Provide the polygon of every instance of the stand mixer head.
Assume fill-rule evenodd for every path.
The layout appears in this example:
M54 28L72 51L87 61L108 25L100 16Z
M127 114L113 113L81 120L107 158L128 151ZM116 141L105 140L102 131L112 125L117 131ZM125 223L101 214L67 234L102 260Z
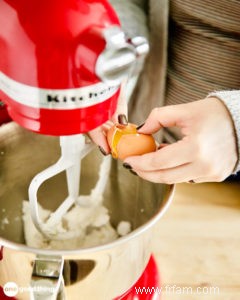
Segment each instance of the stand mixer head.
M139 58L143 57L148 52L148 44L144 38L138 37L128 40L120 27L120 23L114 10L106 0L81 0L39 1L15 0L11 1L3 0L0 4L0 27L5 29L0 32L0 98L7 106L9 114L13 120L27 129L42 134L60 136L62 155L57 163L39 174L33 179L29 189L29 197L32 217L35 225L47 238L69 238L62 233L59 237L54 231L55 225L72 205L77 202L79 191L80 161L94 146L86 145L83 134L99 126L111 118L116 109L121 84L123 80L135 66ZM59 208L48 221L52 230L46 230L46 225L40 218L38 213L37 192L40 185L51 176L66 170L69 195ZM105 189L103 184L101 190Z

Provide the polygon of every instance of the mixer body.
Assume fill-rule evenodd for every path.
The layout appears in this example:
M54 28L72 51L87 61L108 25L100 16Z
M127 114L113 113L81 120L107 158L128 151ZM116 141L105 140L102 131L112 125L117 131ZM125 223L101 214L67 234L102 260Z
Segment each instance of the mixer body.
M111 212L111 223L115 229L120 220L126 220L132 224L132 233L105 245L81 249L71 249L67 250L31 248L25 245L22 222L22 200L32 197L27 192L30 180L59 157L58 138L47 135L61 136L81 134L96 128L110 119L116 110L121 84L138 59L144 57L148 50L147 42L141 37L128 39L121 30L119 20L107 0L1 0L0 5L0 100L6 104L10 116L19 126L12 122L0 128L0 165L2 172L0 179L0 220L9 221L8 225L0 226L0 245L4 245L4 258L1 262L0 275L0 286L12 280L20 287L28 287L37 284L45 286L43 278L51 282L60 295L64 279L67 296L72 299L96 299L102 300L111 299L122 294L133 285L143 272L151 254L149 246L150 229L162 215L169 205L173 191L172 187L152 184L124 172L117 161L113 163L110 172L109 181L103 194L104 204ZM65 178L61 173L39 188L40 203L52 210L59 206L64 195L71 194L64 184ZM95 152L83 159L83 171L81 175L81 190L84 195L90 192L95 183L101 159ZM29 291L19 295L19 299L56 299L55 294L50 297L30 295ZM42 134L38 136L20 127ZM69 170L68 159L63 169Z
M107 1L101 0L72 0L36 1L18 0L8 1L2 0L0 4L0 89L0 97L8 106L8 110L11 118L22 126L36 132L53 135L66 135L86 132L100 125L110 119L116 108L120 84L110 85L103 82L96 73L96 64L99 56L106 48L105 32L112 28L120 28L119 21L114 11Z

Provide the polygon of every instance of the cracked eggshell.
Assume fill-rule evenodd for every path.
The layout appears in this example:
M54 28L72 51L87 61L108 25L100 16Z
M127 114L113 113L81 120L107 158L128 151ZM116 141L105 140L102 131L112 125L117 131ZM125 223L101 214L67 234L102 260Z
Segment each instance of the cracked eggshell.
M154 139L152 135L142 134L137 132L137 125L128 123L130 124L126 125L116 124L111 127L107 133L107 137L108 143L111 149L112 156L117 159L123 160L129 156L146 154L147 153L156 151L156 144Z

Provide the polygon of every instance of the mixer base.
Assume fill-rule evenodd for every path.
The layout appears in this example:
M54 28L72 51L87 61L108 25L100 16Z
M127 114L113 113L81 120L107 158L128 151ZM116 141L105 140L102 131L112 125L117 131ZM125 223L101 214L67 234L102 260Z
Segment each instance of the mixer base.
M160 284L159 273L158 271L156 262L153 256L152 255L147 266L145 270L139 279L134 286L130 289L123 295L114 299L115 300L159 300L160 298L160 293L154 292L156 293L153 292L154 288L159 288ZM149 293L152 292L151 294Z

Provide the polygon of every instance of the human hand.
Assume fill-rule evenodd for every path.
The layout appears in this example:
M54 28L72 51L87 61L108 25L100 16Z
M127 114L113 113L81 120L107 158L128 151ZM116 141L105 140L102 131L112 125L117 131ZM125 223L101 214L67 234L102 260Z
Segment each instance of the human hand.
M125 87L125 83L123 84L122 84L118 102L117 106L116 111L110 120L100 126L89 132L88 133L89 136L94 143L99 146L100 151L105 155L109 154L110 152L110 148L107 141L106 134L109 129L116 123L127 124L127 105L126 100L124 96L125 95L124 91Z
M197 183L204 182L218 182L222 181L232 173L236 165L238 158L234 125L231 117L227 109L223 103L216 98L212 97L190 103L158 108L153 109L142 128L138 129L140 133L151 134L155 133L164 127L179 127L183 135L182 139L172 144L162 147L155 152L139 156L128 157L124 162L127 167L130 168L141 177L152 182L169 184L193 181Z

